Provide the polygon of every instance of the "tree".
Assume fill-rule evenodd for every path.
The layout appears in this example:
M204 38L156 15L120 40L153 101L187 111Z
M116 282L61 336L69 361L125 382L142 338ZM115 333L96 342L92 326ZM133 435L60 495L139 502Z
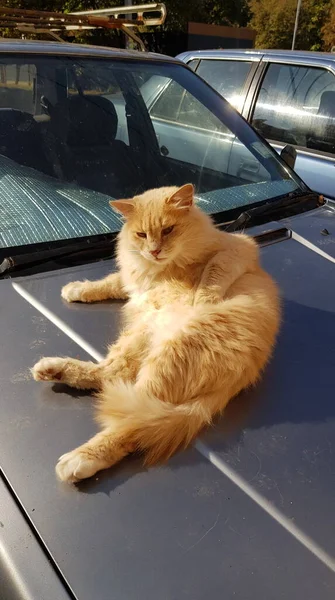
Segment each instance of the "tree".
M204 5L204 14L203 16L204 22L217 25L222 25L238 27L242 27L247 26L250 16L250 12L248 4L246 0L225 0L224 2L221 0L205 0Z
M335 2L334 2L330 11L329 16L325 24L322 29L322 35L324 47L324 51L330 51L335 45Z
M32 2L28 0L6 0L5 2L1 2L1 5L6 7L28 9L36 10L57 11L62 10L62 6L64 5L64 0L35 0Z
M256 47L261 48L276 48L287 49L291 48L297 4L297 0L249 0L249 5L252 17L249 25L257 31L256 42ZM296 49L307 50L321 50L323 46L323 42L322 29L328 17L332 0L302 0L296 44Z

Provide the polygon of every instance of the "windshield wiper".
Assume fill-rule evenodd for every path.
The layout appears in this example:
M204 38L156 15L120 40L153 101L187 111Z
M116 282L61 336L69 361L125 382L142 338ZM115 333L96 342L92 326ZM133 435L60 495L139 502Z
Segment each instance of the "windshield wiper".
M324 198L318 194L299 190L266 202L241 213L235 220L231 222L225 227L225 231L232 232L236 231L256 223L264 221L264 218L272 217L283 218L286 212L300 212L304 212L323 205L325 202Z
M0 264L0 277L5 275L32 267L36 267L50 261L61 260L71 257L80 260L86 260L89 258L103 258L112 257L114 253L114 249L116 233L111 233L92 240L88 238L76 243L67 244L56 248L28 253L24 253L12 256L5 257ZM283 218L286 212L293 213L304 212L323 205L325 202L324 197L312 192L303 192L300 190L266 202L241 213L235 220L229 223L224 227L226 231L231 232L236 231L263 220L271 216Z
M34 267L52 261L59 259L65 259L69 257L74 257L80 259L86 259L89 257L101 257L102 254L105 258L114 254L114 248L115 234L107 235L102 238L93 240L87 239L76 244L69 244L59 247L47 250L15 255L5 257L0 264L0 276L16 271L31 267Z

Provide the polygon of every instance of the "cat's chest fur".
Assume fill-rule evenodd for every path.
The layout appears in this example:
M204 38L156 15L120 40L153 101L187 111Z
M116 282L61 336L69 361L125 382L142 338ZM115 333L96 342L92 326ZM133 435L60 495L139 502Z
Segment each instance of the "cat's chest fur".
M128 272L124 282L125 287L129 295L129 309L133 308L152 309L159 309L169 304L173 304L177 302L182 304L193 305L194 295L198 285L205 265L198 264L194 264L185 269L176 270L158 273L135 270Z

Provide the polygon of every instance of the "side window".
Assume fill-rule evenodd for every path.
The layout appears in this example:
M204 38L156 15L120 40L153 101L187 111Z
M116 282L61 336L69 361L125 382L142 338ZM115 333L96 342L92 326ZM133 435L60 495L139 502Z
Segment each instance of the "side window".
M178 114L185 90L175 81L171 81L168 85L162 92L152 106L150 112L151 117L153 117L175 122L178 118Z
M198 59L193 59L187 63L187 66L193 70L194 71L195 71L199 61Z
M33 114L35 113L34 100L34 83L36 75L36 69L35 65L25 64L0 64L0 108L12 108Z
M225 133L228 131L219 120L195 98L175 81L171 81L167 87L163 91L157 100L150 109L150 116L155 119L159 119L179 125L217 132Z
M248 61L228 60L201 60L198 68L196 72L237 109L237 110L242 111L244 99L243 91L244 85L251 69L252 63Z
M328 70L321 68L274 64L270 64L263 80L253 115L252 124L263 136L271 140L295 145L328 153L335 154L335 76Z

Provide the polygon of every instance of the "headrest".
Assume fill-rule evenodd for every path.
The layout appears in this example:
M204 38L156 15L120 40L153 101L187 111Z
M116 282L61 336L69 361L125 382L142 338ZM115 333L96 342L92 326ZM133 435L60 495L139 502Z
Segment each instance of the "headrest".
M55 133L63 138L69 146L89 146L104 145L108 144L115 139L118 125L118 119L116 110L113 103L101 96L87 96L78 95L71 96L57 105L53 110L51 120L54 124Z
M335 117L335 91L325 91L321 96L320 103L318 111L318 114L324 115L332 117Z

